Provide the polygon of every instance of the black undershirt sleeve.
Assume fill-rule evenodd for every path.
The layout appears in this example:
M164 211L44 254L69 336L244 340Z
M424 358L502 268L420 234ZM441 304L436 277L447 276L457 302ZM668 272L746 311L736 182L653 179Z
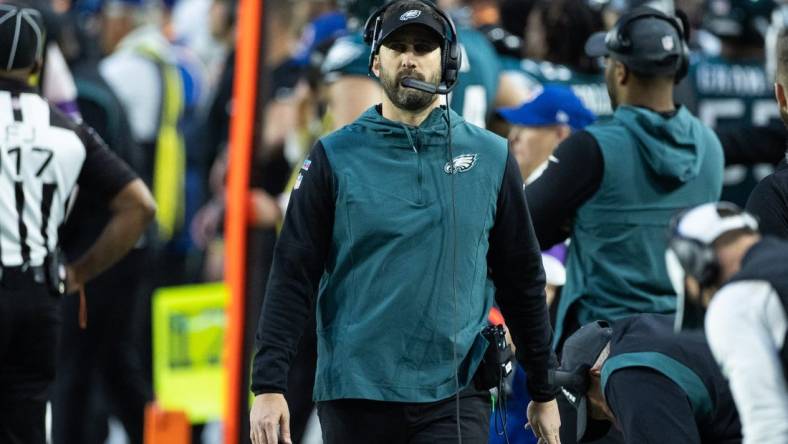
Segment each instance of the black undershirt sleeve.
M756 216L759 222L759 230L762 234L780 237L788 240L788 169L783 169L759 182L753 190L746 204L746 210Z
M597 192L602 182L604 171L604 163L601 151L595 138L587 131L580 131L570 136L559 145L553 155L557 161L551 161L542 176L527 186L525 190L530 209L537 238L542 248L547 249L567 239L571 232L572 220L577 210Z
M721 141L725 159L725 165L752 165L760 163L768 163L775 164L784 158L786 150L786 130L783 122L773 122L765 126L722 126L714 130Z
M291 361L313 308L320 279L324 271L326 260L331 244L334 219L335 199L335 187L332 171L322 144L318 141L311 153L291 194L281 233L275 247L274 257L255 339L256 354L253 359L251 390L256 394L265 393L285 393L287 388L287 377Z
M557 360L551 349L552 331L548 315L545 293L545 274L542 266L540 249L533 230L522 184L522 179L516 162L510 154L508 158L503 180L499 193L495 221L489 237L488 265L490 274L496 288L496 300L501 310L517 348L517 357L524 367L528 376L528 387L531 397L536 401L542 402L553 400L557 391L547 383L547 369L557 367Z
M81 195L89 195L95 197L96 201L109 201L128 184L138 177L127 164L108 148L104 142L92 128L80 123L75 130L85 147L86 151L86 157L77 180Z
M667 443L700 444L701 438L687 394L675 383L661 373L645 367L633 367L617 370L610 375L605 390L606 401L620 426L627 444L663 444Z

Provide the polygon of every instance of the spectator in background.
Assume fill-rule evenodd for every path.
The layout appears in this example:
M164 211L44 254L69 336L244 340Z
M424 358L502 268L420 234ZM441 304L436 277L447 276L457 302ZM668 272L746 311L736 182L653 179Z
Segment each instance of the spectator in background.
M758 218L761 233L784 238L788 238L788 151L774 173L768 176L756 185L747 202L746 209ZM788 35L784 29L782 33L778 38L775 57L776 61L775 95L783 122L788 126Z
M224 182L226 170L226 153L229 141L229 131L232 109L232 97L235 62L235 52L237 5L236 0L212 0L209 26L211 37L227 51L218 65L220 73L203 117L200 145L200 158L198 162L202 168L201 175L204 179L203 190L206 200L195 215L190 226L191 236L197 246L203 250L202 278L207 281L217 281L222 279L224 247L221 234L222 220L224 213Z
M668 15L675 15L675 5L673 0L611 0L603 5L602 14L605 29L611 29L621 16L638 7L645 6L658 10Z
M570 86L588 109L598 116L609 116L612 112L603 74L597 59L587 56L583 49L584 42L595 32L603 30L602 20L599 12L591 8L586 0L539 0L534 5L529 14L523 37L525 44L525 58L521 60L506 58L502 59L503 69L507 76L514 76L520 88L533 93L546 84L560 84Z
M143 166L142 177L151 185L159 210L157 216L158 240L165 243L172 239L182 227L184 215L184 187L186 159L183 137L179 127L184 109L184 87L173 49L163 34L161 28L162 11L159 3L154 0L109 0L103 5L101 41L104 53L109 55L98 65L101 74L121 101L129 118L134 139L143 149ZM171 267L178 267L180 261L170 261L163 258L157 264L157 278L177 279L178 272Z
M42 93L47 100L67 115L75 119L79 119L80 115L76 100L77 92L72 73L70 72L59 41L62 23L59 15L53 8L51 0L31 0L31 5L41 12L47 32L47 41L45 49L44 64L41 74L34 82L40 86Z
M519 165L521 174L527 185L537 179L547 167L547 163L558 145L576 131L581 130L595 120L594 114L586 108L570 88L563 86L546 86L536 97L514 108L499 108L498 113L512 126L509 136L510 147Z
M773 97L773 87L765 67L764 36L768 28L770 16L776 5L775 0L716 0L709 3L703 19L703 27L721 40L721 53L715 56L698 55L693 57L687 77L676 89L675 97L705 124L716 131L724 149L726 166L722 198L743 206L756 183L773 171L773 165L780 161L785 150L785 131L778 119L779 113Z
M140 176L150 185L158 207L155 234L146 239L152 254L146 262L144 271L138 278L141 282L143 297L140 302L140 312L133 329L141 333L141 354L148 379L152 380L151 309L150 298L154 288L163 285L183 282L184 260L173 247L172 241L183 227L185 202L185 181L186 153L180 125L184 109L184 85L171 45L162 32L162 17L161 4L155 0L109 0L102 5L100 41L105 58L99 64L100 74L118 97L128 116L134 141L141 147L142 158Z

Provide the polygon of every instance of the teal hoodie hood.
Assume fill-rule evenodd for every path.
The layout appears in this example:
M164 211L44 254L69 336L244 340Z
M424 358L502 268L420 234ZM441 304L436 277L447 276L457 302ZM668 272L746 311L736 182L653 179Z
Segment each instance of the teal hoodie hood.
M447 121L450 121L453 129L464 122L461 116L452 110L450 115L443 106L433 109L424 121L419 126L411 126L404 123L390 120L383 116L379 106L373 106L365 111L356 121L349 125L349 129L358 129L362 127L384 137L388 146L411 149L417 141L414 134L415 131L429 144L441 142L445 143L447 135Z
M642 107L620 106L615 112L615 116L631 133L638 143L638 147L649 168L667 185L677 186L689 182L699 174L707 146L705 139L707 130L699 120L693 118L685 107L680 106L676 113L669 117Z

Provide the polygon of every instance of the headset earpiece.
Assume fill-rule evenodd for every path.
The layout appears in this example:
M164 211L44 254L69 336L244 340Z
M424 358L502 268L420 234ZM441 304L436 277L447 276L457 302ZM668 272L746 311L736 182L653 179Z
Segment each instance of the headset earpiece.
M462 62L462 53L456 40L448 41L448 38L446 44L444 47L444 53L441 78L443 83L447 89L451 89L456 84Z
M697 280L702 287L709 287L715 283L719 275L719 263L715 252L712 246L704 244L697 240L677 235L670 241L669 246L676 256L680 264L687 274Z
M676 20L680 27L680 35L682 39L681 46L681 56L680 65L675 77L675 83L679 83L688 74L690 61L690 52L689 43L691 36L691 28L687 14L683 11L677 8L676 13Z
M377 54L378 49L378 39L380 31L380 24L382 20L382 16L389 5L384 4L373 12L369 17L365 23L362 36L364 42L372 48L368 62L368 72L371 76L373 73L372 69L375 55Z

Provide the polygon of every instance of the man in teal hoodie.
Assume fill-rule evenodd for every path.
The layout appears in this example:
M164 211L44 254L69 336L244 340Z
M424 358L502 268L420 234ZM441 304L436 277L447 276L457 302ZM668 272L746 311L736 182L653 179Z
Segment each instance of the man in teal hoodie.
M571 236L567 262L567 280L557 310L555 345L586 323L596 320L610 321L640 313L675 313L676 296L668 278L664 257L669 221L681 208L719 200L722 185L723 157L720 144L713 132L672 99L674 82L681 77L686 65L686 37L677 19L643 6L623 15L611 32L593 35L585 46L590 56L606 56L606 81L615 111L612 119L594 124L571 136L560 145L554 154L556 161L549 166L541 177L525 188L540 245L545 249ZM570 442L562 433L562 442Z
M401 0L391 3L370 21L367 37L372 46L371 70L380 78L385 93L381 104L369 109L353 123L319 139L295 184L276 251L258 329L251 387L256 396L250 416L253 443L289 442L288 408L285 398L288 368L311 309L316 306L318 359L314 391L325 443L382 443L487 442L489 426L490 392L475 385L474 376L489 344L481 334L494 298L501 308L517 347L517 356L528 373L528 387L534 402L529 408L529 421L536 434L549 443L558 443L559 420L555 399L556 389L547 383L547 371L558 364L550 349L551 334L544 294L544 274L515 159L509 155L505 140L465 121L456 113L441 106L439 96L454 87L458 68L456 35L449 19L425 0Z

